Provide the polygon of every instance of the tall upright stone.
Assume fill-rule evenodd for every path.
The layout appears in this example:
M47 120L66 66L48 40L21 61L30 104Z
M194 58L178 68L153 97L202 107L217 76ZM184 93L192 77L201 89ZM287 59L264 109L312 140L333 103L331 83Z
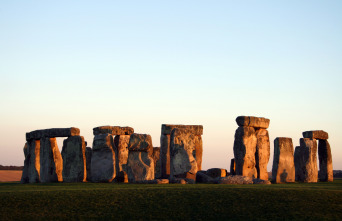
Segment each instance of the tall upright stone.
M87 171L86 179L87 181L91 181L91 162L92 152L92 148L90 147L86 147L85 153L86 161L86 173Z
M236 169L235 159L233 159L235 158L231 159L230 170L230 175L236 175L235 169Z
M117 174L116 174L118 181L125 181L125 176L127 176L127 170L128 152L129 154L128 148L130 137L130 135L116 135L114 139L114 148L116 156L116 170Z
M44 137L40 139L40 145L41 143L40 150L40 180L42 183L57 182L62 182L63 180L62 174L63 166L63 160L57 144L56 138L55 138Z
M161 169L160 152L160 147L154 147L153 149L153 153L152 157L154 161L155 171L155 178L158 179L161 177Z
M24 161L24 166L21 181L21 183L36 183L40 182L40 176L39 178L40 170L40 141L38 140L30 140L25 144L24 149L25 160Z
M275 183L279 183L294 182L295 180L294 154L292 139L291 138L281 137L277 137L274 141L274 155L272 171L272 181Z
M270 155L270 144L268 131L265 129L259 129L255 131L256 135L257 141L256 147L256 151L255 155L257 174L257 178L264 180L268 180L268 176L267 165L269 161Z
M91 160L91 177L93 182L112 182L116 175L115 166L115 153L113 148L114 144L113 138L111 134L98 134L100 135L95 135L93 143L92 155Z
M257 173L255 157L257 141L257 138L255 134L255 130L253 127L243 126L238 127L238 128L235 133L234 148L234 157L236 166L235 171L236 175L248 176L249 177L257 178Z
M139 134L133 133L130 138L128 149L129 150L127 168L128 181L131 183L148 181L149 180L154 180L155 176L154 171L153 148L151 135L145 134Z
M296 147L294 155L295 171L295 179L296 181L305 182L317 182L318 177L317 162L317 143L316 139L305 138L301 138L300 141L300 146Z
M168 178L170 175L170 135L167 135L161 134L160 141L160 146L161 144L160 151L161 169L161 177L164 178Z
M82 136L71 136L64 140L61 154L63 159L63 171L62 173L64 182L85 182L86 180L87 173L86 168L86 162L85 149L86 147L84 139Z
M318 147L319 165L320 169L319 172L319 180L322 181L332 182L333 180L333 171L332 158L330 145L328 141L326 140L320 139L318 143Z

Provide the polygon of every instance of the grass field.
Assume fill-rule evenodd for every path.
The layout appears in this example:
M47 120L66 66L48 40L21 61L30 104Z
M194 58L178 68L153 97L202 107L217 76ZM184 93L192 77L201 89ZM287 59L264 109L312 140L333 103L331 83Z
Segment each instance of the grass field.
M238 220L342 220L342 180L336 180L332 183L257 185L222 185L206 184L184 185L177 184L163 185L151 185L99 183L74 183L36 184L0 183L0 208L1 220L8 220L17 219L22 220L79 219L83 220L94 219L137 220L225 220L229 219Z

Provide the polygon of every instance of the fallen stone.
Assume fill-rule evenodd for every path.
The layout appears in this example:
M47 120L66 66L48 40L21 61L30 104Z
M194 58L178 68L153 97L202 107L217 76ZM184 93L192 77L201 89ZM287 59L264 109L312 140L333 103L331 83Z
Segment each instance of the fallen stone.
M72 127L70 128L55 128L49 129L37 130L27 133L26 134L26 139L27 141L32 140L38 140L44 137L50 138L61 137L79 136L80 135L80 131L78 128Z
M110 126L99 126L101 127L97 127L93 128L93 134L95 135L104 134L108 134L106 133L113 135L130 135L134 133L134 129L130 127L111 126Z
M85 153L86 159L86 168L87 174L86 179L87 181L91 181L91 165L92 151L91 147L86 147Z
M128 148L130 137L130 135L116 135L114 139L114 149L116 156L116 166L117 176L120 172L124 171L126 174L127 172L127 168L128 152Z
M279 183L294 182L295 180L294 154L293 147L292 138L278 137L274 140L274 155L272 171L272 181L275 183Z
M161 170L161 178L169 178L170 174L170 135L167 135L161 134L160 141L160 146L161 144L160 151Z
M249 176L247 177L257 178L257 171L255 165L256 165L255 156L257 142L257 138L255 134L255 131L253 127L238 127L238 128L235 133L234 148L234 157L236 166L235 171L236 175Z
M113 149L114 144L112 135L108 134L101 134L94 137L91 161L91 177L93 182L112 182L116 175L115 164L115 153Z
M253 184L253 178L245 176L238 175L234 175L234 176L223 177L218 180L218 184Z
M313 131L307 131L303 132L303 137L306 138L316 139L323 140L327 140L329 138L328 133L322 130L315 130Z
M84 140L84 137L80 136L73 136L64 140L61 154L63 159L63 171L62 173L64 182L86 182L87 171L86 166L86 158L85 151L86 153L86 148Z
M181 129L185 129L189 130L189 132L195 135L202 135L203 133L203 126L201 125L176 125L166 124L162 124L162 126L161 131L163 135L171 135L173 129L177 128Z
M136 183L145 181L150 180L154 180L155 176L154 175L154 162L152 157L148 152L142 151L129 151L128 162L127 171L128 179L129 183Z
M202 171L198 171L196 174L196 183L207 183L205 184L215 183L214 179L211 177L207 175L203 172Z
M207 175L213 178L221 177L225 177L227 176L227 172L226 169L216 168L210 168L212 169L208 169L206 172L206 176Z
M156 179L156 184L169 184L169 180L167 179Z
M58 182L62 182L63 180L62 172L63 170L63 160L57 144L56 138L55 138L44 137L40 139L40 181L43 183Z
M261 117L247 116L238 116L236 119L237 124L241 127L249 127L260 128L267 129L269 126L270 120L266 118Z
M159 179L161 176L161 170L160 153L160 147L154 147L153 149L153 153L152 157L154 162L155 168L155 178Z
M255 157L256 162L257 178L264 180L268 180L268 175L267 166L269 161L270 155L270 147L269 134L267 130L265 129L259 129L257 130L256 131L256 135L257 141Z
M257 178L258 179L253 179L253 184L264 184L268 185L272 183L268 180L265 180Z
M322 181L332 182L333 180L333 171L332 158L330 145L328 141L326 140L319 140L318 144L318 148L319 166L320 168L318 176L319 176L319 180Z
M232 175L236 175L235 168L236 168L235 159L233 159L235 158L231 159L230 170L230 174Z

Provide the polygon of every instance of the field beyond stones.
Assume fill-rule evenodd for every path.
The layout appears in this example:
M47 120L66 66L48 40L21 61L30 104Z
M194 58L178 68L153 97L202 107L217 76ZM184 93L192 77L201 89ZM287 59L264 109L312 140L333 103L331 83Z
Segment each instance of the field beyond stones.
M60 219L85 219L146 220L221 220L225 219L244 220L293 220L337 220L342 218L342 179L337 179L331 183L305 183L262 185L232 185L206 184L182 185L178 184L158 185L99 183L61 183L37 184L0 183L0 205L1 220L28 220L37 219L41 220Z

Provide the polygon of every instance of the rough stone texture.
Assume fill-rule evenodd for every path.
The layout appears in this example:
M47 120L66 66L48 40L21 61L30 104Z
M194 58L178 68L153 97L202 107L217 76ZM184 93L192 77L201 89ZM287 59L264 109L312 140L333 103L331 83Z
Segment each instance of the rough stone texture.
M155 169L155 178L159 179L161 176L161 169L160 152L160 147L154 147L153 149L153 153L152 157L154 161Z
M237 124L241 127L249 127L260 128L267 129L269 126L270 120L266 118L261 117L247 116L238 116L236 119Z
M196 158L196 145L199 141L199 136L197 136L190 131L186 129L175 128L171 133L170 154L170 177L173 178L173 177L188 178L195 180L198 169Z
M28 183L29 181L28 172L29 158L27 157L28 155L28 146L27 142L26 142L23 149L25 159L24 160L24 165L22 173L22 175L20 183Z
M206 174L204 171L198 171L196 174L196 183L215 183L214 179Z
M281 137L277 137L274 141L274 155L272 171L272 181L275 183L295 182L295 176L294 157L294 153L292 139L290 138Z
M203 150L203 146L202 137L198 135L197 134L195 141L195 157L197 164L197 169L200 170L202 169L202 160Z
M226 169L218 168L210 168L212 169L208 169L206 172L206 176L207 175L213 178L221 177L225 177L227 176L227 172Z
M58 148L56 138L54 138L44 137L40 139L40 145L41 143L40 150L40 180L42 183L57 182L62 182L63 180L62 172L63 170L63 160L60 152Z
M106 133L113 135L130 135L134 133L134 129L130 127L111 126L110 126L99 126L101 127L97 127L93 128L93 134L95 135L104 134L108 134Z
M78 128L72 127L70 128L53 128L49 129L37 130L27 133L26 134L26 139L27 141L32 140L38 140L44 137L52 138L59 137L63 137L78 136L80 135L80 131Z
M295 179L296 181L305 182L317 182L318 178L317 159L317 143L316 139L305 138L301 138L300 141L300 146L297 146L295 150L294 156L295 170Z
M116 135L114 139L114 149L116 156L116 165L117 177L116 179L125 181L125 174L127 177L127 169L128 151L129 153L128 148L130 137L130 135Z
M24 164L23 172L21 180L21 183L36 183L40 182L40 153L40 141L38 140L30 140L25 144L24 149L24 153L25 157Z
M253 184L267 184L268 185L272 183L268 180L265 180L257 178L258 179L253 179Z
M236 169L235 159L233 159L235 158L231 159L230 170L230 174L232 175L236 175L235 169Z
M257 178L264 180L268 180L268 175L267 166L269 161L270 155L270 147L269 134L267 130L265 129L260 129L256 130L256 135L257 141L255 157L256 163L257 174Z
M161 148L160 151L161 169L161 178L169 178L170 174L170 135L167 135L161 134L160 141Z
M328 141L326 140L319 140L318 145L319 166L320 167L319 174L319 180L321 181L325 181L332 182L333 180L333 171L332 158L330 145Z
M315 130L313 131L307 131L303 132L303 137L306 138L317 139L321 140L325 140L329 138L328 133L322 130Z
M63 159L63 171L62 173L64 182L85 182L86 180L87 173L86 166L86 158L85 151L86 153L86 148L84 140L84 137L80 136L73 136L64 140L61 154Z
M252 127L238 127L238 128L235 133L234 148L234 157L236 166L235 171L236 175L249 176L247 177L257 178L257 171L255 165L256 165L255 156L257 142L257 138L255 134L255 129Z
M93 146L93 150L91 160L91 177L93 182L110 182L114 179L116 174L115 167L115 153L113 149L114 144L112 135L108 134L101 134L94 137Z
M223 177L218 180L218 183L221 184L253 184L253 178L245 176L238 175L234 175L234 176Z
M154 175L154 162L152 157L148 152L142 151L129 151L128 162L127 172L128 178L129 183L133 183L145 181L150 180L154 180L155 176Z
M86 161L86 170L87 174L86 179L87 181L91 181L91 165L92 151L91 147L86 147L85 153Z
M201 125L176 125L166 124L162 124L162 126L161 131L163 135L171 135L173 129L177 128L182 129L187 129L191 132L190 133L197 135L203 135L203 126Z
M135 133L130 136L130 138L128 148L129 151L142 151L149 152L150 156L151 155L153 154L153 150L152 139L150 135L146 134L139 134Z

